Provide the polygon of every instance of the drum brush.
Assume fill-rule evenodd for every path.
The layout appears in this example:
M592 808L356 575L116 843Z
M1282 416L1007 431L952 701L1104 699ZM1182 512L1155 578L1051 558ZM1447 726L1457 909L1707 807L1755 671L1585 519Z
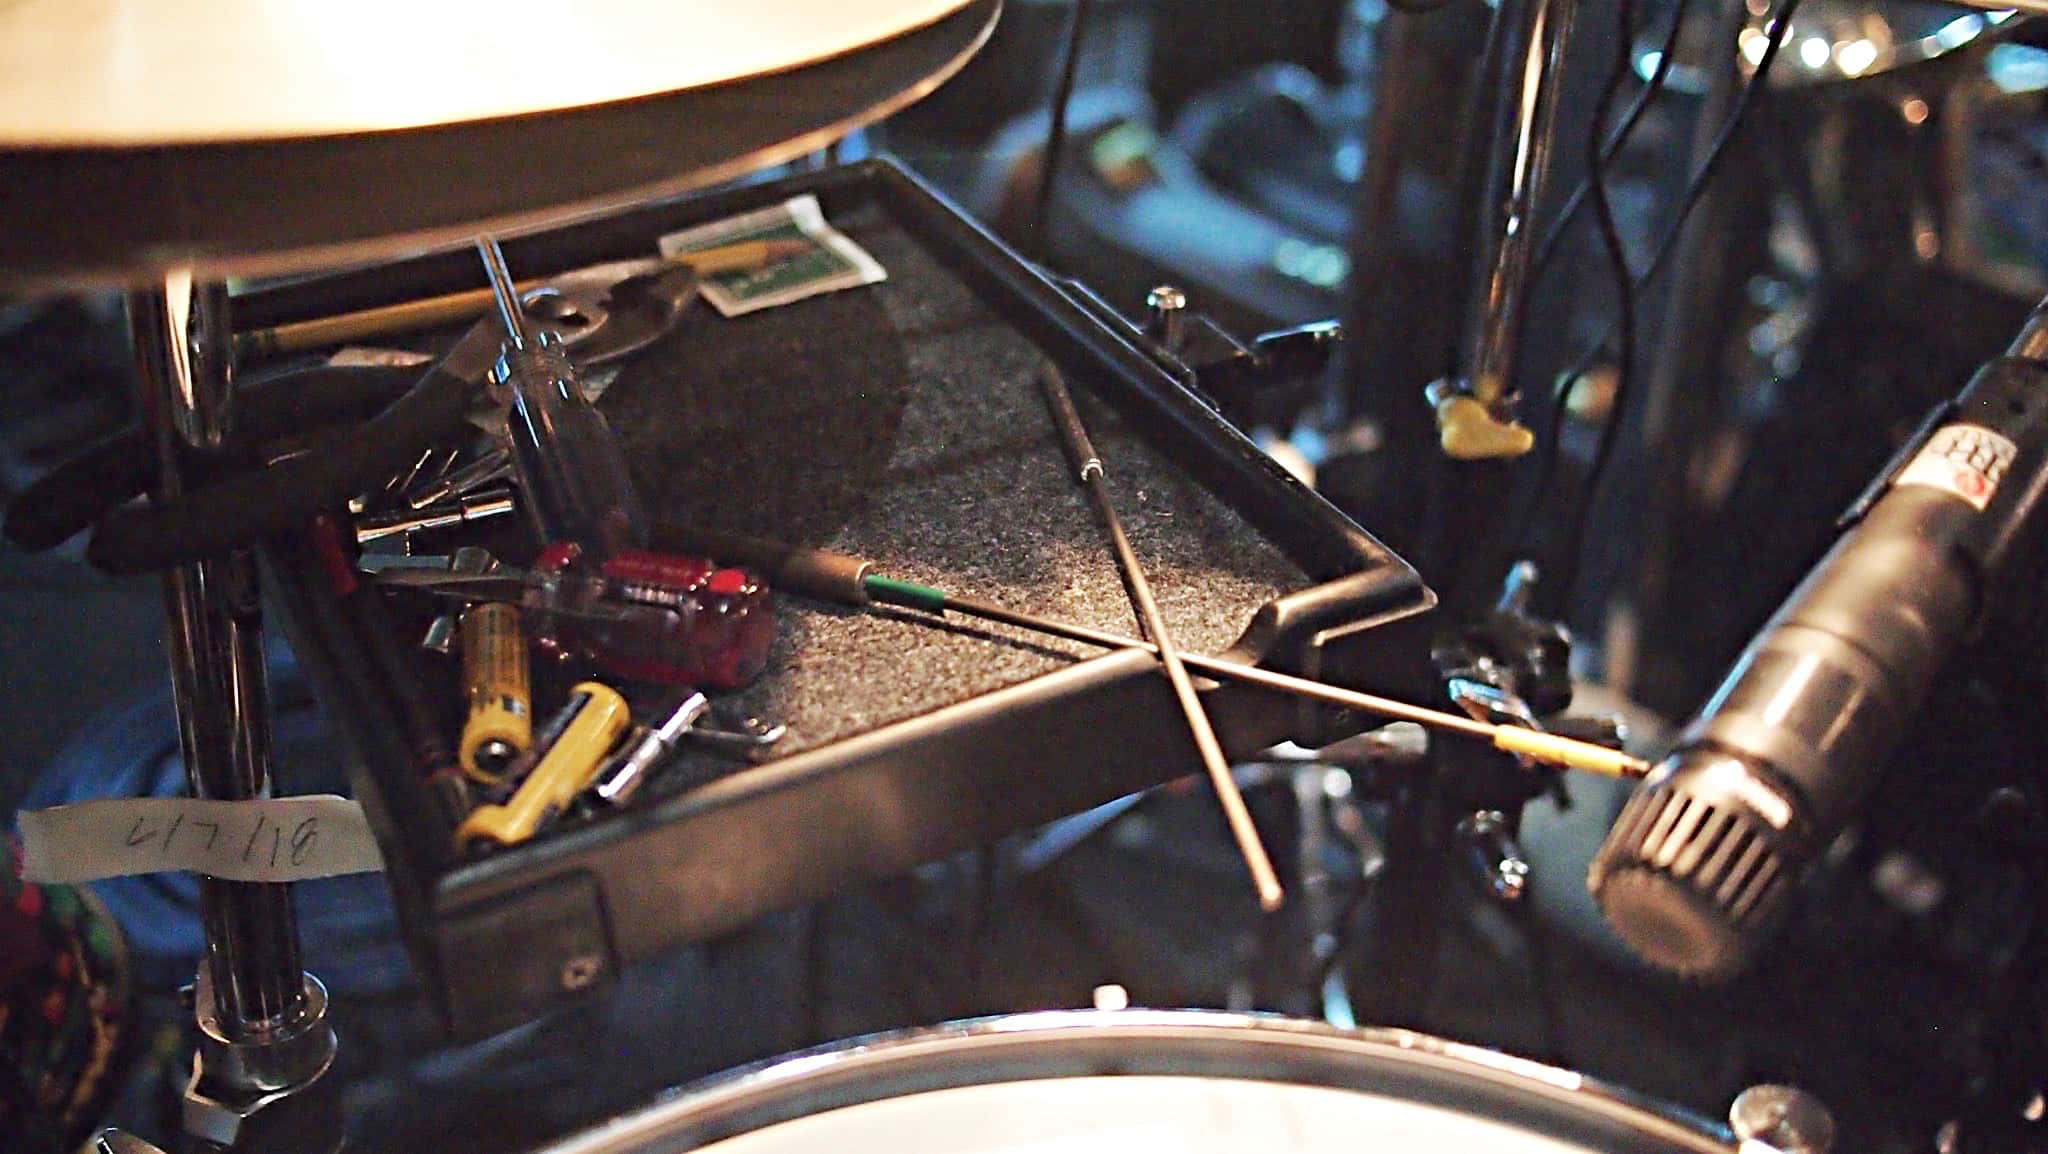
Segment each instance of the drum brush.
M948 612L1108 649L1157 650L1151 642L949 593L938 588L877 573L875 562L832 550L664 523L651 529L661 547L709 556L754 570L780 590L863 609L882 604L938 617ZM1580 740L1514 726L1498 725L1448 712L1244 664L1182 652L1182 664L1204 675L1325 702L1367 714L1485 741L1499 750L1543 764L1615 777L1640 777L1649 764L1624 752Z

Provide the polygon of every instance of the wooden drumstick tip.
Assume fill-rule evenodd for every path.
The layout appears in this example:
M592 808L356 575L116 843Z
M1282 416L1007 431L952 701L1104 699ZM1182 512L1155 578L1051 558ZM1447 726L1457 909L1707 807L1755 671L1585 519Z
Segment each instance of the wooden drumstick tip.
M1510 726L1501 726L1494 729L1493 740L1495 747L1505 752L1527 756L1544 763L1615 777L1640 777L1648 773L1648 764L1626 752L1539 731Z
M1259 888L1259 903L1263 912L1271 913L1280 909L1284 903L1285 894L1276 879L1267 879Z
M1284 903L1285 893L1234 778L1226 767L1219 772L1215 762L1206 765L1230 832L1251 877L1260 907L1264 912L1273 913Z

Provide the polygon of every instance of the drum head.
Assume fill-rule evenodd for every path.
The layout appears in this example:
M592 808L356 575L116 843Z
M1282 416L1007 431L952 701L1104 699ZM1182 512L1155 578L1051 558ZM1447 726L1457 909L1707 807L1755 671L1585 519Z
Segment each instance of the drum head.
M1316 1023L1177 1010L1033 1014L869 1039L811 1052L728 1075L555 1147L555 1154L651 1154L700 1149L718 1154L783 1154L829 1150L839 1154L1088 1154L1112 1151L1291 1154L1420 1151L1429 1154L1725 1154L1735 1147L1699 1121L1654 1108L1562 1070L1403 1031L1342 1031Z

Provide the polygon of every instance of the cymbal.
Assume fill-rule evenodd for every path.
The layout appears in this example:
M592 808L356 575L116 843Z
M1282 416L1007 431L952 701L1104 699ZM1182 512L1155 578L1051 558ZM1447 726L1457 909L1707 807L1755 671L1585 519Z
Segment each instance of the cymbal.
M179 267L210 276L275 274L386 258L464 242L480 231L513 232L713 183L811 151L926 94L963 65L991 32L1001 0L581 0L577 3L409 4L378 0L339 5L260 0L170 6L149 0L19 0L0 6L0 186L8 190L11 224L0 232L0 282L15 290L142 282Z
M698 0L494 0L490 4L368 0L339 4L241 0L169 5L156 0L16 0L0 9L0 145L136 145L290 138L411 128L553 111L731 82L796 68L892 39L965 7L965 0L786 0L764 3Z

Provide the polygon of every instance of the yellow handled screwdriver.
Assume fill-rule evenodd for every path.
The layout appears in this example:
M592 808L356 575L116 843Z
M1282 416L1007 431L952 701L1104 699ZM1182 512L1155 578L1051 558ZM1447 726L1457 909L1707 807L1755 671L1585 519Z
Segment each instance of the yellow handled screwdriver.
M586 681L573 686L568 703L548 727L549 734L560 734L539 750L539 760L505 804L479 806L458 827L454 836L459 849L467 850L484 841L509 846L525 841L567 807L597 776L609 751L629 725L630 709L619 693L598 682Z
M237 334L236 356L246 358L274 356L429 329L474 320L494 308L493 289L483 287ZM756 270L811 250L808 241L768 240L750 241L679 254L672 258L648 258L646 266L687 265L702 277L725 272ZM535 278L518 284L520 293L549 284L549 278Z

